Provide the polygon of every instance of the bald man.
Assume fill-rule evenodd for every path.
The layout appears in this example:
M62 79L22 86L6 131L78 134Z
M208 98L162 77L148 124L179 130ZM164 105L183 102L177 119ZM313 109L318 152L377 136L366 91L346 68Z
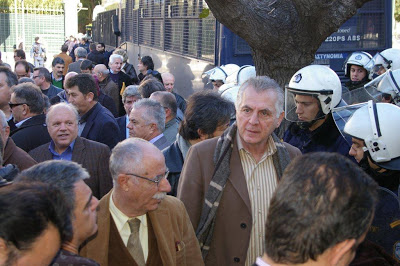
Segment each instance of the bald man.
M116 106L117 110L118 114L119 113L119 109L122 105L121 97L119 92L118 85L119 84L117 84L111 80L109 73L110 73L106 66L103 64L99 64L95 66L92 73L98 77L100 90L103 94L107 95L112 98Z
M173 92L175 80L175 78L171 73L167 72L162 74L162 78L164 86L166 90L167 91L173 93L176 99L177 104L179 109L184 113L186 109L186 102L184 98L178 94L174 92Z

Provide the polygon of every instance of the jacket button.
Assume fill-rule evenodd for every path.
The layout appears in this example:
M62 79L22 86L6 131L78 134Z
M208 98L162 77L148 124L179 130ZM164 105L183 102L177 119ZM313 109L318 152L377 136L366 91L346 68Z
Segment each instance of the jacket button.
M244 223L241 223L240 226L243 230L244 229L248 226Z
M234 258L234 262L238 263L239 261L240 263L240 258L236 257Z

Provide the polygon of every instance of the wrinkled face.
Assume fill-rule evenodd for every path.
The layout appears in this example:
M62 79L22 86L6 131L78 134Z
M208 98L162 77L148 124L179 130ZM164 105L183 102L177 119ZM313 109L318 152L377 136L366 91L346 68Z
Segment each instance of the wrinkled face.
M32 79L33 79L35 84L40 87L43 83L45 80L45 78L44 77L40 75L39 71L37 70L38 71L34 71Z
M86 184L83 180L79 180L79 181L75 183L74 189L75 197L75 203L73 225L74 238L78 239L81 244L88 238L97 232L97 207L99 202L97 198L93 196L91 189Z
M365 142L359 139L353 138L352 139L352 145L349 151L349 155L354 157L357 162L360 163L364 155L364 151L363 147L365 146L364 143Z
M22 251L18 258L13 265L19 266L44 265L49 265L57 253L61 245L61 241L59 232L53 224L49 223L48 228L35 240L30 249L26 251Z
M127 127L129 130L129 136L131 137L135 137L144 139L148 141L151 140L151 136L154 130L153 131L154 124L150 122L143 119L144 112L146 111L145 108L141 108L137 109L133 108L132 109L129 116L129 125L128 123Z
M63 74L64 69L65 65L63 64L56 64L53 68L52 66L53 75L57 78L61 77Z
M20 64L16 66L15 71L16 76L17 74L18 79L22 78L23 77L28 77L28 78L30 77L30 73L26 71L24 66Z
M167 91L172 93L174 86L174 84L175 80L173 76L165 76L167 77L163 77L163 80L164 86L166 90Z
M134 204L134 208L138 210L142 213L146 213L157 209L163 198L171 189L168 179L164 178L158 183L158 187L156 183L140 178L133 176L129 176L128 184L129 188L129 201ZM151 179L155 179L156 176L164 176L166 171L165 159L160 151L155 151L154 148L151 150L144 151L143 165L142 170L130 173L135 174Z
M90 101L88 95L83 95L79 90L78 86L73 86L73 87L67 89L68 97L68 99L69 103L70 103L76 107L80 115L82 115L86 113L90 108L89 105Z
M144 65L143 64L141 60L140 59L138 64L137 68L138 66L138 71L143 73L144 72L148 71L147 70L147 67Z
M99 52L104 52L105 49L103 49L105 48L101 46L103 45L97 44L96 46L96 50Z
M116 58L112 64L110 61L110 69L114 72L112 73L117 73L121 71L122 64L122 60L118 58Z
M54 142L56 147L62 150L67 149L70 144L75 140L78 134L78 127L77 118L73 112L66 108L60 108L55 111L51 112L48 117L48 121L47 128L50 136Z
M351 81L361 81L366 77L367 73L366 69L363 68L363 67L355 65L351 65L350 70L350 77Z
M0 73L0 107L7 106L10 101L11 93L10 88L7 83L7 77L5 73L1 72Z
M284 113L282 112L277 118L277 112L275 106L277 99L276 91L270 90L258 93L252 87L248 87L243 93L236 115L237 125L240 137L244 147L247 148L256 147L260 145L265 145L270 135L280 124L283 118Z
M223 84L222 80L212 80L213 88L214 91L218 91L218 90L224 83Z
M25 118L25 112L24 108L26 108L26 106L25 104L21 104L21 105L14 106L11 110L13 115L14 122L17 123L21 121ZM25 101L16 97L15 96L14 92L11 96L10 102L14 104L25 103Z
M311 121L315 119L319 111L319 101L315 97L297 94L295 97L296 109L296 114L298 115L298 119L301 121Z
M126 112L126 113L129 117L129 115L132 109L133 104L140 99L140 98L133 96L127 96L124 103L124 108Z

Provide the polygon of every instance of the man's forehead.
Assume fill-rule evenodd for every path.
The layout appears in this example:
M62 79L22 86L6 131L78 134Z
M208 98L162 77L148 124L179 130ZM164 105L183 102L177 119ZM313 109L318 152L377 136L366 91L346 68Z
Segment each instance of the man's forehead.
M295 97L296 100L299 101L314 102L318 102L318 99L314 96L308 95L296 94Z
M243 93L241 101L240 107L257 105L258 107L265 106L265 108L267 108L271 109L272 106L275 111L275 103L277 99L277 95L275 91L271 89L267 90L259 91L257 91L251 87L247 87Z

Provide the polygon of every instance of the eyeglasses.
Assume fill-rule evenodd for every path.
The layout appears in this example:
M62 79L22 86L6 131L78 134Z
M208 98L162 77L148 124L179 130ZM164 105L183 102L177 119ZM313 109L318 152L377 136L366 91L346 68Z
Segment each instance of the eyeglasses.
M159 183L164 179L168 177L169 173L169 171L166 171L165 174L156 176L155 178L154 176L154 179L147 178L139 175L128 173L125 174L128 175L129 175L138 177L146 180L157 184L158 187L159 185Z
M26 103L13 103L9 102L8 105L9 103L10 108L11 108L21 105L25 104L29 105Z

